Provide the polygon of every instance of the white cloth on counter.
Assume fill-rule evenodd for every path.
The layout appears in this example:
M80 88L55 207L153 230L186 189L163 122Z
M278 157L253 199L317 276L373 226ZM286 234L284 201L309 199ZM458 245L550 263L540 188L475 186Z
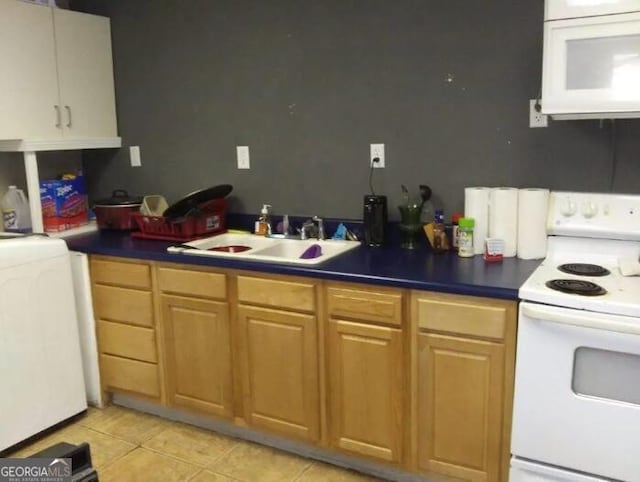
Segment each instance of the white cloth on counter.
M636 276L640 275L640 262L637 257L624 257L618 259L618 265L622 275L625 276Z

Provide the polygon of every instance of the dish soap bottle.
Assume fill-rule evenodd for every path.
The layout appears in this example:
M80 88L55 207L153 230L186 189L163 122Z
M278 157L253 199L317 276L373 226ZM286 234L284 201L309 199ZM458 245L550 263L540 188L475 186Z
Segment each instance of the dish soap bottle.
M266 204L264 204L260 212L260 216L255 223L254 229L254 233L258 235L266 236L271 234L270 214L269 209L273 206Z

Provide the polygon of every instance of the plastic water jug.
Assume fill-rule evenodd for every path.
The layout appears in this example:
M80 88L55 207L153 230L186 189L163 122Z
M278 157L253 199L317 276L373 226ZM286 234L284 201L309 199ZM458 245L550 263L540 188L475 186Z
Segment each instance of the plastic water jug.
M12 184L2 198L2 209L4 229L9 232L26 232L31 231L32 226L31 224L29 204L27 197L22 190Z

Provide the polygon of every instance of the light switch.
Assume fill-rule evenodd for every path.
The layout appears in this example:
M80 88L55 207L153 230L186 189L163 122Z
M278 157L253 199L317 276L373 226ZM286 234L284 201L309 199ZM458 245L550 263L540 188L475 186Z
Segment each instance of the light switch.
M140 147L138 146L130 146L129 150L130 152L130 163L132 167L141 167Z
M250 169L250 163L249 146L236 146L237 154L237 169Z

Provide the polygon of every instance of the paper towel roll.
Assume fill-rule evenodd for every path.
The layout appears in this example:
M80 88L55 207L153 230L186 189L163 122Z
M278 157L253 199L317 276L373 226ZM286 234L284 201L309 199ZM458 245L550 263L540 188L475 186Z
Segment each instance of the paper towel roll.
M548 212L549 189L532 189L520 189L518 193L518 223L517 256L522 259L540 259L546 257L547 240L546 223Z
M484 250L484 244L485 240L488 236L489 216L489 196L491 189L487 187L465 187L465 205L464 209L465 217L470 217L475 220L473 245L475 254L481 254Z
M491 189L489 207L489 237L503 239L505 243L504 257L515 257L517 250L518 222L518 188L500 187Z

